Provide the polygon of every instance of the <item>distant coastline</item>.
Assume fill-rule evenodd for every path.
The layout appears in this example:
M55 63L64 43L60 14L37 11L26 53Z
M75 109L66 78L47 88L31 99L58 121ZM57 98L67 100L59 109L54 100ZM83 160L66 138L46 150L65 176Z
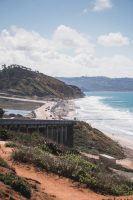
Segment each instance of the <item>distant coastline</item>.
M87 92L109 91L128 91L133 91L133 78L112 78L99 76L93 77L82 76L84 77L57 77L57 79L58 79L65 82L67 84L72 84L78 86L82 91Z

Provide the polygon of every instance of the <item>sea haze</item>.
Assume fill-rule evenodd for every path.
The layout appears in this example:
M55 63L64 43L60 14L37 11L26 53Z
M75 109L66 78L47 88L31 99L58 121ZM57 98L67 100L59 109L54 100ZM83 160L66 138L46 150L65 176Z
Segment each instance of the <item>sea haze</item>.
M110 136L114 139L118 141L123 145L133 148L133 92L86 92L86 97L82 99L78 99L75 101L76 107L76 115L77 119L82 120L83 120L89 123L94 127L99 129L104 132Z

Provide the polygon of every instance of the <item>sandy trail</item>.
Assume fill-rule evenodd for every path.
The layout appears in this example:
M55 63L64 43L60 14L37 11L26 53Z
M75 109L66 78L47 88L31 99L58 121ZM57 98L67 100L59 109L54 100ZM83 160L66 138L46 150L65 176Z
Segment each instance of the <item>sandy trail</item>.
M45 192L46 193L53 196L57 200L92 200L92 199L96 200L100 200L104 197L102 195L96 194L92 191L88 189L79 188L70 180L66 178L63 178L53 174L47 174L46 172L42 172L38 171L32 166L25 165L14 163L11 161L10 157L12 150L9 148L5 148L2 143L0 150L0 153L1 157L2 157L10 163L12 167L14 167L18 175L27 178L31 178L40 182L41 183L41 187Z
M103 196L101 195L96 194L90 190L86 189L77 188L73 182L68 179L57 176L52 174L48 174L40 172L38 172L34 169L35 168L30 166L30 168L23 166L15 165L16 172L21 176L31 178L40 182L42 187L45 191L46 193L55 197L56 199L61 200L93 200L91 199L99 200L103 198Z
M31 178L41 183L41 187L47 194L52 195L53 198L57 200L101 200L105 199L106 200L110 198L110 199L114 199L114 197L108 196L104 196L96 193L89 189L82 188L77 186L78 184L74 182L69 179L57 176L57 175L52 174L48 174L45 172L41 172L36 170L33 166L29 165L25 165L19 164L12 162L11 158L10 158L12 150L13 149L7 148L6 149L2 143L1 145L0 152L0 156L2 157L10 163L15 169L18 175L23 176L21 177ZM128 195L128 199L133 199L133 195L129 196ZM123 200L126 198L124 197L120 197L118 198Z

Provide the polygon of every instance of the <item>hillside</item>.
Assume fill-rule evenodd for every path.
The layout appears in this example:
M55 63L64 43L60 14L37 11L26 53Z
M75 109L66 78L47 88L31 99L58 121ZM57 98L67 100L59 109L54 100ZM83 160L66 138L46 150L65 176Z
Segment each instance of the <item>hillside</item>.
M0 92L4 92L13 95L27 96L31 97L35 96L40 97L55 97L62 98L66 97L71 98L82 97L84 96L80 89L78 87L74 86L70 86L54 78L32 70L28 68L18 65L11 65L7 67L6 68L5 64L0 72Z
M0 168L0 183L10 186L11 189L18 192L25 197L29 197L30 200L35 199L39 200L43 199L47 200L58 199L67 200L72 198L73 196L73 200L86 200L97 199L97 200L105 198L111 195L116 196L127 195L133 195L133 183L131 180L124 178L120 175L116 174L108 167L105 164L98 160L90 158L86 158L76 149L71 149L57 144L51 141L46 139L42 134L35 133L35 132L31 134L27 133L20 133L9 131L4 130L0 130L0 139L4 139L7 141L2 141L0 151L0 159L1 157L0 167L7 167L10 169L9 163L14 170L12 175L12 170L8 171L5 169L3 174L3 168ZM79 123L75 128L84 135L92 128L88 125L83 123ZM94 131L93 136L93 140L95 144L98 143L100 135ZM38 198L34 195L42 195L42 191L44 191L47 198ZM114 150L120 153L123 150L116 144ZM103 147L110 144L112 146L112 141L105 137L108 141ZM129 169L118 166L127 173ZM8 163L2 160L5 159ZM106 150L104 147L102 151ZM103 196L102 194L106 195L108 196ZM17 173L16 175L15 170ZM83 190L82 185L84 188Z
M59 77L58 79L65 82L66 84L70 84L75 85L84 91L133 91L133 78L114 78L102 77L98 76L100 77L73 77L69 78L63 77Z
M124 153L123 149L118 143L113 140L97 129L94 128L89 125L88 123L84 122L77 122L74 128L74 147L78 150L83 152L90 153L98 155L100 153L107 154L109 155L117 158L120 159L124 158Z

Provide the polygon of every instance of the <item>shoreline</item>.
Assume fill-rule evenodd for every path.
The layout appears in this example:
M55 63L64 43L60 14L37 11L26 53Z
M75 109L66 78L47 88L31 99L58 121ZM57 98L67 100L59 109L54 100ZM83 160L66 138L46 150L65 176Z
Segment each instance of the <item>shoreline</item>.
M48 119L52 120L56 120L69 119L76 120L77 114L77 110L81 108L77 106L75 102L76 101L75 99L71 100L64 100L54 99L54 101L48 101L45 100L42 102L43 104L38 105L36 109L36 106L32 113L31 117L32 116L37 119L41 119L48 120ZM130 144L129 146L129 142L125 140L125 139L118 136L115 136L114 138L114 134L112 134L106 131L100 129L99 127L93 126L115 141L117 142L123 147L126 157L125 159L119 161L118 164L122 164L123 166L128 167L133 169L133 148ZM91 124L90 122L89 124Z
M37 116L35 117L38 119L52 119L53 117L53 120L60 119L69 119L76 120L77 116L77 110L81 108L77 106L76 106L75 102L75 98L74 100L60 100L53 102L48 101L42 106L35 110ZM95 128L99 130L104 133L104 134L120 144L123 148L129 148L133 150L132 140L126 135L119 135L121 134L116 135L115 133L112 133L104 129L104 126L102 130L100 127L92 125L93 124L89 123L90 125ZM46 110L46 108L49 108L49 110ZM88 123L87 119L85 122L87 122ZM78 119L80 120L79 117Z
M69 119L76 120L76 119L87 122L88 123L94 127L98 129L106 135L120 144L121 146L132 149L133 151L133 147L131 139L128 139L128 136L119 134L116 135L116 133L110 132L103 127L102 129L98 126L92 124L94 123L88 122L90 120L82 120L77 114L81 107L76 105L76 101L78 100L85 99L85 96L84 98L70 99L55 99L52 101L44 99L45 100L30 100L32 99L9 98L10 99L15 100L15 105L17 100L18 103L25 102L27 107L28 108L30 104L34 103L33 106L33 110L30 112L33 114L34 118L38 119L42 119L46 120L50 119L51 120L56 120L61 119L59 120L65 119ZM21 109L24 110L22 105ZM8 97L5 98L8 99ZM1 100L1 96L0 98Z

